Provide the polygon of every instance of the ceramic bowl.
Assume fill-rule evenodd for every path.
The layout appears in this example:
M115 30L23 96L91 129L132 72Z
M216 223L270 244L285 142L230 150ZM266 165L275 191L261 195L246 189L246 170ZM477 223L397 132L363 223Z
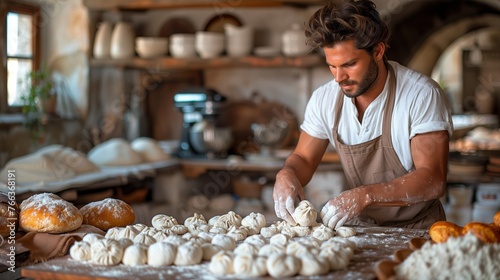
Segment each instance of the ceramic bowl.
M225 48L225 37L223 33L214 32L198 31L195 36L195 48L200 57L205 58L213 58L219 56L224 52Z
M170 53L173 57L182 58L187 58L196 56L195 41L195 34L174 34L170 36L170 44L169 49Z
M145 58L158 57L166 55L168 52L169 45L168 44L168 38L162 37L137 37L135 41L135 49L139 56Z

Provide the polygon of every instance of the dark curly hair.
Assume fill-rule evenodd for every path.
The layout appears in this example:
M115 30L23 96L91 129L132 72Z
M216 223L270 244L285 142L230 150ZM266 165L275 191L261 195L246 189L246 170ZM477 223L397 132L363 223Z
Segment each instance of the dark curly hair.
M388 27L382 19L376 9L376 5L371 0L332 0L327 4L312 15L307 23L305 32L308 45L316 48L331 47L335 44L346 40L355 39L357 49L366 49L370 54L378 43L383 42L388 48L388 41L390 36Z

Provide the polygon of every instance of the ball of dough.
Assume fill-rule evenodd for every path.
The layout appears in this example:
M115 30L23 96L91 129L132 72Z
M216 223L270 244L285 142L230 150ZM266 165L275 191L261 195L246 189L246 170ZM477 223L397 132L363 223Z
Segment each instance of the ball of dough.
M80 210L83 215L83 223L95 226L105 231L113 227L122 227L133 224L135 220L135 215L131 206L125 202L121 200L113 198L106 198L106 199L99 201L89 203L80 208Z
M177 253L174 262L174 264L179 266L194 265L198 264L201 262L203 255L203 251L200 245L197 244L192 242L187 242L178 247Z
M51 233L62 233L72 231L77 229L81 226L83 219L83 215L73 204L62 199L55 194L49 193L40 193L32 196L23 201L20 205L20 215L19 224L21 229L25 231L29 231Z
M301 243L296 241L292 241L291 243L290 241L286 247L286 254L291 255L293 255L299 257L304 254L308 252L310 249L310 247L305 245Z
M311 228L307 226L294 226L289 228L294 232L296 236L301 237L305 237L311 234Z
M188 232L188 228L186 226L182 225L175 225L171 227L170 230L175 233L175 234L180 235L184 234Z
M301 226L312 226L316 224L317 215L317 211L314 207L313 204L306 200L302 200L299 204L295 209L293 214L292 215L295 221Z
M234 249L234 253L237 254L245 254L258 255L259 249L259 247L249 243L241 243Z
M189 218L185 219L184 224L187 228L188 227L193 224L207 224L206 220L203 215L198 213L194 213L192 217L187 217Z
M269 226L271 227L265 227L261 228L260 234L264 237L266 238L270 238L271 237L279 232L277 227L273 226Z
M162 242L170 243L176 246L179 246L187 242L187 240L177 235L172 235L163 240Z
M149 246L147 251L148 259L148 264L152 266L167 266L173 264L177 253L177 246L173 244L165 242L158 242Z
M166 229L170 228L175 225L178 225L178 223L176 219L174 217L163 214L156 214L152 219L152 224L154 228L159 229Z
M123 238L127 238L132 240L141 232L134 227L130 225L129 225L125 227L120 227L120 231L117 239Z
M429 234L432 240L437 243L445 242L447 241L449 237L457 237L461 235L462 235L462 228L459 226L451 222L445 221L440 221L433 223L429 229Z
M301 263L300 259L292 255L282 254L274 254L269 256L266 262L267 271L272 277L276 278L291 277L297 274L301 268Z
M233 265L234 267L235 274L245 277L259 277L264 276L268 273L266 263L267 259L262 256L255 256L248 254L240 254L235 256Z
M165 161L170 157L161 148L158 142L152 138L144 137L140 137L133 140L130 145L133 150L140 154L144 162L152 162Z
M104 166L119 166L134 165L142 163L142 158L140 154L133 150L129 142L124 139L119 138L115 138L106 141L99 144L94 147L89 151L87 156L90 161L97 165Z
M10 235L12 230L13 234L17 231L19 224L18 219L19 221L19 209L18 205L15 200L15 197L9 197L9 195L5 193L0 192L0 237L6 237Z
M339 270L343 269L347 267L353 255L350 250L339 250L333 246L326 246L321 249L319 256L324 258L329 261L330 270Z
M80 261L90 261L91 259L91 244L85 241L77 241L71 246L70 251L70 256L74 259Z
M229 230L226 235L230 236L232 238L236 241L242 241L246 239L248 235L247 231L243 229L235 227L236 226L231 226L229 229Z
M133 242L137 244L152 245L150 244L156 243L156 239L152 236L146 233L142 232L140 233L134 237Z
M105 237L103 235L95 233L87 233L82 239L82 241L85 241L91 244L100 240L104 239Z
M230 211L226 214L221 215L217 221L215 222L214 227L219 227L223 228L228 229L232 226L240 227L241 225L242 217L234 212Z
M166 230L161 230L157 232L153 235L152 236L155 240L159 242L164 240L168 237L175 234L170 230L168 229L164 229Z
M115 265L121 262L123 255L123 249L117 241L113 239L104 239L91 244L91 252L92 256L91 261L97 264L110 266L111 265Z
M234 250L236 247L236 243L234 239L227 235L221 234L217 234L219 235L214 236L211 243L217 245L221 247L225 250Z
M252 212L250 214L244 217L241 221L241 225L244 226L257 229L256 233L259 233L261 228L263 228L266 224L266 219L264 215L260 213L256 213Z
M338 236L346 238L349 237L357 235L355 229L351 227L342 226L338 228L335 231Z
M209 261L210 261L213 256L219 252L223 250L223 248L217 245L210 243L205 243L201 245L203 253L202 260Z
M147 254L148 246L147 246L143 244L134 244L132 245L127 247L124 251L122 261L123 264L133 266L143 265L147 263L148 258Z
M285 247L280 245L274 244L267 244L259 248L259 250L258 255L267 256L269 256L273 254L284 254L285 252Z
M122 229L121 227L113 227L115 228L111 228L106 232L105 237L105 238L112 239L119 239Z
M116 241L119 243L119 244L123 249L124 250L128 247L133 245L134 243L133 241L127 238L121 238Z
M300 267L299 274L303 276L312 276L323 275L329 272L330 267L329 263L327 259L318 255L308 253L300 256L300 260L301 264Z
M280 245L282 246L286 246L288 244L288 240L289 240L288 236L283 234L277 234L271 237L269 242L272 244Z
M209 271L214 274L217 275L224 275L233 274L234 272L234 267L233 263L234 255L232 252L228 251L220 251L213 256L209 264Z
M322 224L314 229L312 233L312 236L320 240L324 241L329 239L334 236L334 231L330 228Z

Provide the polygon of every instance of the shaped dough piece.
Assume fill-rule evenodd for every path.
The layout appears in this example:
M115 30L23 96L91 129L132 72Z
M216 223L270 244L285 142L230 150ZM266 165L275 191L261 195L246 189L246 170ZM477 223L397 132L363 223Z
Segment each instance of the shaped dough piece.
M256 213L252 212L250 214L246 216L241 220L241 224L242 226L246 226L251 228L256 229L256 232L252 234L252 235L260 232L261 228L263 228L266 224L266 219L264 215L260 213Z
M176 219L174 217L163 214L156 214L152 219L152 226L157 229L168 229L175 225L178 225L178 223Z
M105 265L109 266L111 265L115 265L121 262L123 255L123 249L117 241L113 239L104 239L91 244L91 251L92 257L91 261L97 264Z
M81 226L83 220L83 216L79 210L71 203L64 200L57 195L52 193L38 193L26 199L20 204L19 224L20 230L29 231L51 233L63 233L75 230Z
M270 238L270 243L273 244L284 246L286 246L287 245L289 240L288 236L287 236L283 234L276 234Z
M320 240L324 241L329 239L333 237L334 235L334 231L330 228L322 224L314 229L312 233L312 236Z
M329 261L324 257L309 253L300 256L301 265L300 267L299 274L303 276L312 276L323 275L329 272L330 266Z
M189 218L185 219L184 224L187 228L188 227L193 224L207 224L206 220L203 215L198 213L194 213L192 217L187 217Z
M141 155L143 162L153 162L164 161L170 158L169 157L160 146L158 142L152 138L146 137L140 137L133 140L130 145L132 149Z
M248 237L242 242L246 243L250 243L254 245L255 245L260 248L261 247L267 243L266 239L263 236L259 235L253 235Z
M155 233L152 237L158 242L165 240L168 237L175 234L170 230L168 229L163 229L165 230L160 230Z
M119 237L116 239L127 238L132 240L141 232L134 227L130 225L128 225L128 226L120 228L120 231L117 237Z
M177 246L173 244L165 242L158 242L149 246L147 251L148 259L148 264L155 267L172 265L176 257L177 251Z
M341 226L335 230L337 235L341 237L347 238L348 237L354 236L358 233L351 227Z
M233 251L236 247L236 243L235 240L231 237L227 235L221 234L216 234L218 235L214 236L211 243L217 245L221 247L225 250Z
M333 246L327 246L322 248L319 255L324 258L327 259L330 265L330 270L338 270L343 269L347 267L352 257L352 254L347 251L343 250L339 250Z
M175 225L171 227L170 230L175 233L175 234L180 235L184 234L188 232L188 228L186 226L182 225Z
M74 259L80 261L90 261L91 259L91 244L85 241L77 241L71 246L70 251L70 256Z
M143 244L133 244L125 249L123 254L122 263L126 265L134 266L143 265L147 263L148 257L147 252L148 248L149 247Z
M113 138L97 145L90 150L87 155L89 160L95 164L99 166L121 166L134 165L142 163L142 156L132 149L129 142L123 139L119 138Z
M316 224L317 215L317 211L314 207L313 204L306 200L302 200L299 204L295 209L293 214L292 215L295 221L301 226L312 226Z
M266 244L259 249L258 255L267 256L269 256L273 254L284 254L286 251L285 247L275 244Z
M107 232L106 231L105 238L112 239L119 239L120 237L121 232L123 228L121 227L113 227L115 228L110 228Z
M179 246L187 242L188 241L180 236L176 235L171 235L173 236L169 236L162 241L163 242L171 243L172 244L176 246Z
M177 253L174 262L174 264L179 266L194 265L198 264L201 262L203 255L203 251L200 245L191 242L187 242L178 247Z
M209 271L214 274L217 275L224 275L233 274L234 272L234 267L233 263L234 255L232 252L228 251L220 251L212 257L209 266Z
M221 215L217 221L215 222L214 227L220 227L225 229L229 229L231 226L240 227L241 225L242 217L234 212L230 211L226 214Z
M301 243L300 242L292 241L291 243L290 241L286 247L286 254L291 255L293 255L299 257L307 252L312 248L308 246Z
M228 230L227 235L231 237L236 241L242 241L246 239L248 235L248 233L245 229L237 228L236 226L232 226L229 228L229 232Z
M269 256L266 262L267 271L272 277L277 278L291 277L297 274L301 268L301 263L300 259L292 255L282 254L274 254Z
M269 238L278 233L280 232L276 226L271 226L269 227L265 227L261 228L260 233L263 237L268 238Z
M245 277L259 277L264 276L268 273L266 264L267 258L262 256L255 256L248 254L240 254L235 256L233 265L234 267L235 274Z
M259 247L249 243L241 243L234 249L234 253L237 254L246 254L257 255L259 251Z
M290 227L293 232L294 232L296 236L301 237L305 237L311 234L311 228L306 226L293 226L295 227Z
M146 245L150 245L157 242L155 238L152 236L146 233L143 232L134 237L133 241L134 243L138 243Z
M82 239L82 241L85 241L91 244L100 240L104 239L105 237L103 235L95 233L87 233Z
M223 248L217 245L210 243L205 243L201 245L203 252L202 260L209 261L211 260L214 255L221 251L223 251Z
M122 248L124 250L128 247L134 244L135 243L131 240L127 238L121 238L117 240L119 244Z

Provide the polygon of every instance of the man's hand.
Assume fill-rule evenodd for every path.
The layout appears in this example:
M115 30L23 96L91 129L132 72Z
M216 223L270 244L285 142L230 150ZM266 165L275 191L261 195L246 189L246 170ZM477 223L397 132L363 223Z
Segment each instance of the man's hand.
M344 191L338 196L328 201L322 209L320 213L324 225L328 226L329 228L336 229L343 225L346 222L359 215L364 208L366 207L365 204L366 199L360 195L363 193L358 190L360 189L354 189L352 190Z
M292 225L296 225L296 221L294 219L292 215L295 209L295 204L294 206L295 199L301 200L305 199L305 196L303 188L292 170L283 169L277 174L276 181L274 186L273 195L275 210L277 217L285 220Z

